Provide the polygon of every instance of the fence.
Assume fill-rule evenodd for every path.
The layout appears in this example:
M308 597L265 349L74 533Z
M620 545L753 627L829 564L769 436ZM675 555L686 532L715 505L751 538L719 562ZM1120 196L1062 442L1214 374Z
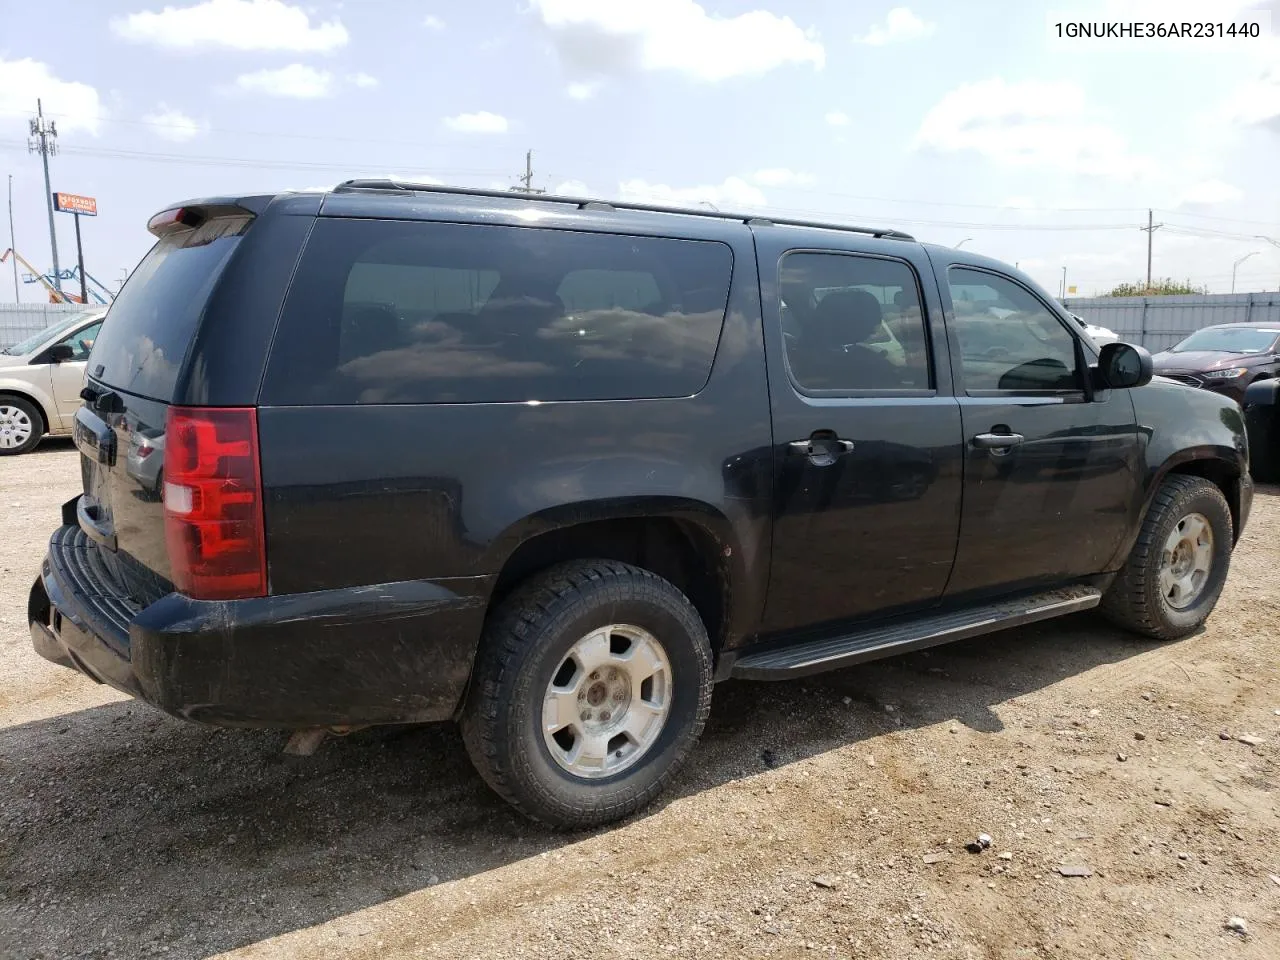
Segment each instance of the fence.
M1280 293L1255 293L1248 294L1105 298L1067 298L1063 302L1067 309L1091 323L1111 329L1123 340L1144 346L1153 353L1168 348L1191 333L1211 325L1235 322L1274 322L1280 330Z
M94 308L78 304L0 304L0 350L21 341L58 322L69 314L81 313Z

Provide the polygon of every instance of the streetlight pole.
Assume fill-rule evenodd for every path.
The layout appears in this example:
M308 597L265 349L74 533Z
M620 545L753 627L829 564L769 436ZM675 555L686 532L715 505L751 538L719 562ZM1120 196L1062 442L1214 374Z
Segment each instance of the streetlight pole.
M969 237L962 240L955 245L954 249L960 249L966 242L970 242L975 238Z
M1251 257L1257 255L1258 251L1254 251L1245 255L1234 262L1232 276L1231 293L1234 294L1236 286L1236 273L1240 264L1241 264Z
M1062 268L1062 279L1061 284L1060 299L1065 299L1066 293L1066 286L1067 268L1064 264Z

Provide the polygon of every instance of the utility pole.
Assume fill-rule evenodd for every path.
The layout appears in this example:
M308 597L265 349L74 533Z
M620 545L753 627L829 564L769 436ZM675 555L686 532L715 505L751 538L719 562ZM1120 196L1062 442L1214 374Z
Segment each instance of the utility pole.
M13 259L12 263L15 303L20 303L20 293L14 227L12 193L13 175L8 174L8 212L10 236L10 248L13 253Z
M56 122L43 118L42 103L38 98L37 105L37 116L30 121L29 153L40 153L42 158L53 265L54 285L58 293L62 293L51 186L48 159L51 154L57 155L57 137Z
M517 178L522 182L523 186L514 186L509 189L512 191L527 194L540 194L545 193L544 189L532 187L533 172L532 167L532 150L530 149L526 155L526 169L524 174Z
M1060 294L1060 299L1065 299L1066 293L1066 288L1067 268L1064 264L1062 268L1062 276Z
M1149 292L1152 286L1152 246L1154 231L1164 225L1163 223L1159 224L1153 224L1153 211L1149 208L1148 215L1148 225L1144 228L1138 228L1148 233L1147 267L1146 284L1146 288Z

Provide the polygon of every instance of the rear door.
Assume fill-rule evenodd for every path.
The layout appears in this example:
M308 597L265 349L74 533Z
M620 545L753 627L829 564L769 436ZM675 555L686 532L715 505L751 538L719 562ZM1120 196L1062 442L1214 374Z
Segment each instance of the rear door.
M773 552L763 629L772 632L878 616L935 603L942 596L955 555L960 513L962 440L959 407L951 392L940 303L926 256L916 244L832 233L821 248L800 245L796 232L771 226L757 232L775 446L775 490Z
M138 266L115 301L92 346L86 385L94 399L80 407L73 417L75 442L81 453L84 494L77 505L80 527L101 546L122 583L141 599L163 591L170 575L161 495L165 421L178 384L180 371L211 293L253 219L246 211L208 217L189 208L182 221L166 224L157 243Z
M947 591L949 597L1069 581L1105 571L1124 539L1142 475L1134 408L1127 391L1092 391L1085 380L1092 350L1085 346L1079 330L1025 283L991 268L944 262L937 264L947 307L952 363L963 418L965 442L964 506L955 571Z

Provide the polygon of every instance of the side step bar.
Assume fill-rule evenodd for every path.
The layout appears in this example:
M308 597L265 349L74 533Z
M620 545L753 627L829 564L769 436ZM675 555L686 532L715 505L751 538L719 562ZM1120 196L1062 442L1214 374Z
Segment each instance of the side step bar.
M1101 602L1101 590L1082 585L1058 589L962 610L873 625L845 636L806 641L746 655L734 663L731 673L733 678L760 680L785 680L839 668L866 661L913 651L1093 608Z

